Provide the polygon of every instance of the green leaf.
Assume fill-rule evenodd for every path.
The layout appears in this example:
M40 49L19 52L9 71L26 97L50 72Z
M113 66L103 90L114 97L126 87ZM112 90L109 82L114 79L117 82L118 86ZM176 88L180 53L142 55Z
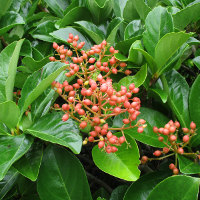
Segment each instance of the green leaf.
M9 130L8 128L4 123L0 122L0 135L8 135L10 131Z
M147 76L147 64L146 64L144 65L143 65L139 71L133 76L127 76L121 79L118 83L119 86L123 85L124 86L128 88L131 83L134 83L135 85L135 87L140 87L144 82Z
M124 197L124 200L146 200L148 196L155 186L170 175L171 174L164 172L166 171L157 171L159 172L154 172L147 174L143 176L138 180L132 184L131 185L128 189Z
M199 89L200 87L200 74L196 79L191 88L189 99L189 109L191 120L195 122L197 126L197 132L198 134L192 138L191 143L194 147L195 146L199 145L200 141L200 109L199 105L200 103Z
M111 196L109 200L122 200L126 191L128 187L127 185L121 185L119 186L112 191Z
M0 103L0 111L1 109L0 116L0 122L1 122L7 125L11 130L11 128L15 128L19 120L20 112L19 108L16 104L15 102L11 101L6 101L8 102Z
M82 200L92 200L88 182L85 173L84 169L78 159L72 154L65 149L59 148L55 146L51 145L47 147L44 153L43 160L40 171L37 184L37 190L41 199L44 200L46 199L51 200L59 199L66 200L73 200L77 199Z
M142 34L144 30L143 26L141 22L141 20L134 20L128 24L125 29L124 36L124 40L127 40L133 37L136 37L142 35Z
M36 71L40 69L49 62L49 56L46 57L41 60L37 61L35 60L31 57L25 57L22 59L22 63L26 66L26 68L32 72Z
M97 25L102 23L106 21L107 18L111 16L112 11L113 7L113 2L109 0L86 0L86 5L85 5L90 12L91 12L92 16L92 21Z
M147 200L162 200L166 199L170 200L174 199L183 200L196 200L198 199L198 195L199 187L200 182L198 178L195 178L187 176L172 176L159 183L153 190L148 197Z
M63 12L66 8L68 5L68 1L62 0L55 1L53 0L44 0L47 4L53 11L57 16L62 18L63 16Z
M189 87L184 77L174 70L167 72L166 74L166 78L169 89L168 98L168 102L170 106L177 118L180 123L181 123L182 127L188 127L190 123L188 107L189 89Z
M77 21L79 22L75 22L75 24L78 24L87 34L96 44L100 44L105 38L104 34L101 30L100 31L96 25L90 22L86 21Z
M123 21L121 18L117 17L115 18L110 22L108 27L107 30L107 37L106 41L112 45L115 43L116 35L120 25Z
M28 178L32 181L36 181L37 177L38 176L41 163L43 154L43 146L41 142L39 140L38 142L34 142L29 150L24 156L14 163L14 167L24 176Z
M46 21L40 24L30 33L32 36L34 38L48 42L53 42L55 41L53 37L49 34L52 32L56 30L55 25L55 20L48 20L50 21Z
M67 42L66 42L69 36L69 33L72 33L73 35L77 35L79 36L79 40L81 41L85 41L85 45L84 45L83 49L87 49L86 50L90 48L91 48L92 45L90 41L78 31L75 28L69 27L65 28L62 28L58 30L51 33L49 34L51 35L55 38L67 44Z
M175 53L189 38L190 36L191 35L183 32L176 32L178 33L172 32L174 33L169 33L165 35L165 36L161 38L155 48L155 61L157 64L159 72L160 71L162 71L162 68L167 62Z
M114 4L113 9L116 16L119 17L123 18L123 11L126 5L128 0L113 0Z
M200 56L198 56L193 59L193 63L198 67L199 70L200 68Z
M74 121L70 119L65 122L62 121L62 119L63 113L59 112L59 113L55 112L46 115L42 117L37 121L33 124L34 125L26 130L28 134L30 134L41 139L49 142L58 144L63 146L68 147L76 154L80 153L82 144L82 139L80 135L79 134L79 130L77 126Z
M138 179L140 175L140 171L138 170L138 166L140 162L139 159L139 153L137 145L134 139L128 135L125 137L132 147L126 148L127 144L125 144L125 143L118 147L118 151L114 153L110 153L110 154L107 153L101 149L99 149L97 145L93 148L92 153L93 160L97 167L103 171L113 176L129 181L134 181Z
M196 174L200 173L200 164L197 163L199 162L194 162L194 160L192 160L182 155L178 155L179 167L180 171L185 174Z
M23 133L22 135L16 136L0 136L0 152L1 156L0 163L0 180L2 180L9 169L15 161L16 161L24 155L29 149L30 148L33 141L33 138L29 136L25 136Z
M155 96L159 96L163 103L166 103L167 102L168 94L166 91L158 88L150 88L149 91L150 92L154 93L155 94L157 95Z
M161 148L165 146L163 143L158 140L158 136L153 131L153 127L155 126L159 128L164 126L169 120L166 116L159 112L155 110L153 110L149 108L142 107L140 110L141 114L138 116L137 121L140 119L142 119L146 120L147 127L145 128L144 129L143 133L139 133L137 132L137 128L134 128L125 130L125 133L133 137L137 140L141 142L155 147L159 147ZM165 138L165 142L167 141L167 137L166 136L162 136Z
M0 11L0 17L4 15L10 7L13 1L14 0L10 0L4 1L6 0L0 0L0 6L1 4Z
M23 19L18 13L11 11L9 12L7 12L2 18L1 16L0 23L0 35L2 35L8 31L12 28L16 26L16 25L25 24L24 20Z
M200 7L200 3L195 3L197 4L194 4L183 9L182 9L174 15L173 14L174 26L178 29L179 29L183 30L188 24L193 23L199 20L200 18L200 11L199 13Z
M21 112L21 117L30 104L48 88L51 84L66 67L66 65L62 63L58 62L51 62L44 66L42 75L40 71L38 71L34 72L26 81L22 89L21 93L21 97L18 104ZM51 71L51 74L47 77L43 79L43 74L47 74L45 73L49 71Z
M63 18L56 23L59 27L60 28L62 28L72 24L74 22L82 20L89 20L91 19L91 15L89 10L87 8L83 7L76 7L74 8L68 12L67 13Z
M10 168L10 169L5 176L3 180L0 181L0 199L3 199L5 196L14 185L15 184L19 174L16 169L12 168Z
M18 62L19 54L23 40L21 40L17 42L14 42L5 48L0 54L0 72L1 70L0 77L0 102L3 102L7 100L12 100L13 96L13 93L14 83L17 67Z
M159 40L166 34L172 32L174 28L173 26L173 22L171 14L169 13L168 12L166 8L159 6L155 8L148 14L148 15L145 21L146 30L143 35L143 39L144 45L148 52L151 56L154 56L155 52L155 48Z
M140 17L140 19L142 19L144 21L146 17L151 10L151 8L143 1L145 0L133 0L133 3L136 10Z

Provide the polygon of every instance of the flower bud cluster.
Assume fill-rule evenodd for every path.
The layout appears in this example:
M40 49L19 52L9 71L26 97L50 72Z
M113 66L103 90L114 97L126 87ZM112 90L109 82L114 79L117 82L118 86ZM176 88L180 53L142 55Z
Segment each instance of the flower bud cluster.
M194 153L189 153L184 151L184 149L191 139L196 133L196 124L193 122L190 123L190 129L186 128L182 128L182 132L186 134L182 137L182 141L178 141L178 134L180 126L180 124L178 121L174 122L171 119L165 126L160 128L154 127L153 126L153 131L157 134L158 138L159 141L165 144L165 147L161 150L157 150L152 154L156 157L160 157L160 158L148 158L147 156L143 156L141 159L141 164L145 164L149 159L149 161L154 160L160 160L170 156L172 156L176 154L180 154L186 156L191 156L191 155L196 158L200 157L198 152ZM172 163L168 166L173 172L175 175L179 173L177 166ZM167 140L164 139L163 135L167 136ZM171 154L167 153L172 152ZM169 155L165 155L165 154L167 154ZM164 155L161 157L160 156Z
M83 141L83 145L87 143L87 141L92 142L98 142L98 147L103 149L108 153L115 152L119 149L115 146L119 146L126 141L123 131L125 129L137 127L139 133L143 132L145 120L140 119L136 125L132 126L131 122L135 120L140 113L141 100L133 95L139 93L139 88L135 87L134 83L131 83L128 88L124 86L121 86L120 90L115 89L113 85L112 80L109 76L112 74L117 74L119 71L123 73L126 63L121 62L114 57L114 53L119 52L113 48L109 46L105 40L100 45L95 45L88 51L81 50L85 43L83 42L77 43L79 39L78 36L74 36L69 33L68 43L70 43L71 49L65 49L64 46L58 46L55 42L52 47L56 50L60 57L60 61L68 64L67 67L66 77L76 76L77 78L75 82L71 85L67 80L62 83L53 81L52 88L67 102L62 105L62 109L65 113L62 118L63 121L67 121L70 117L79 122L79 126L83 131L87 130L90 136ZM128 112L127 117L123 119L123 127L119 128L110 128L106 120L126 112ZM117 138L111 131L113 130L122 131L122 136ZM50 57L50 61L56 61L55 57Z

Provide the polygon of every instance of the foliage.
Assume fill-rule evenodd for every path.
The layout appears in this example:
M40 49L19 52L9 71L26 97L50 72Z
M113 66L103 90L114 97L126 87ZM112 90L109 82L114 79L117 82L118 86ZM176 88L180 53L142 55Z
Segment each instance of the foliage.
M200 78L199 74L200 66L199 32L200 28L200 2L196 0L73 0L61 0L57 1L49 0L10 0L6 1L0 0L0 149L1 153L0 166L0 199L10 200L15 199L107 199L111 200L124 199L145 199L149 200L182 199L194 200L199 198L200 172L200 99L199 95L200 83ZM64 83L73 86L78 83L78 79L83 79L84 84L80 87L89 89L89 82L91 78L97 85L97 91L101 90L103 98L102 103L107 106L102 108L102 113L98 115L99 119L94 118L97 114L93 111L87 105L74 111L76 105L69 101L69 91L63 87ZM132 91L135 96L125 100L132 103L133 108L137 104L137 116L132 116L120 99L115 105L109 104L110 98L106 90L100 87L104 84L96 78L100 74L111 79L114 94L118 98ZM83 94L80 89L76 88L76 100L84 101L86 97L96 104L95 94L91 97ZM93 64L94 70L89 77L84 78L83 72L87 75L89 67ZM96 125L100 127L101 131L107 127L105 132L94 134ZM74 67L71 63L81 66L79 72L73 72ZM76 62L85 52L87 57L84 61ZM70 112L63 106L67 102L70 106ZM88 126L80 125L86 119ZM90 58L95 59L94 63L89 62ZM108 63L108 72L106 67L102 63ZM78 35L78 40L74 40L74 36ZM70 48L72 53L66 55ZM96 61L100 61L99 68ZM105 51L103 55L97 51L101 52ZM96 50L95 54L90 52Z

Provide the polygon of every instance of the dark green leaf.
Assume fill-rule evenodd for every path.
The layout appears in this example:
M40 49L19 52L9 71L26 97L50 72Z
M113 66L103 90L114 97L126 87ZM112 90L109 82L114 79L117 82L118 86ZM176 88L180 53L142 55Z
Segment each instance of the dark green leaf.
M25 24L24 20L23 19L18 13L11 11L9 12L7 12L0 20L0 35L2 35L8 31L12 28L16 26L17 25L21 24Z
M47 21L46 21L38 25L31 33L32 37L34 38L48 42L53 42L55 41L53 37L48 33L50 33L56 30L55 25L55 21L51 20Z
M4 179L0 181L0 199L3 199L4 197L9 191L13 186L15 183L17 179L19 174L16 169L12 168L7 172L7 173L4 178Z
M20 112L19 108L16 104L15 102L11 101L6 101L8 102L0 103L0 111L1 109L0 116L0 122L1 122L7 125L11 130L11 128L15 128L15 127L17 124L19 120Z
M200 69L200 56L198 56L194 58L193 61L196 66Z
M56 112L45 115L33 124L33 126L28 129L27 128L27 133L29 133L34 136L46 141L53 143L59 144L63 146L68 147L76 154L80 153L82 144L82 139L80 135L79 134L79 130L77 126L74 121L70 119L65 122L62 121L62 117L63 113L59 112L59 113Z
M0 77L0 102L3 102L7 100L12 100L13 96L13 94L14 82L16 73L19 54L23 40L21 40L17 42L14 42L8 46L1 52L0 57L0 72L1 70Z
M198 162L194 162L194 158L192 161L191 159L186 157L182 155L178 155L179 167L180 171L185 174L196 174L200 173L200 164Z
M43 146L41 142L39 140L38 142L34 142L29 150L24 156L14 163L14 167L24 176L28 178L33 181L36 181L37 177L38 176L41 163L43 154Z
M200 100L199 90L200 86L200 74L196 79L192 86L190 93L189 100L189 108L191 120L195 122L197 126L197 131L198 135L193 138L192 139L192 145L196 146L200 144L200 129L199 131L200 125L200 106L199 108Z
M100 44L105 38L104 34L101 30L100 31L96 25L90 22L86 21L79 21L74 23L77 24L81 26L81 27L96 44Z
M1 4L0 11L0 17L4 15L10 7L12 3L13 0L9 0L5 1L6 0L0 0L0 6Z
M172 176L159 183L153 190L148 197L147 200L162 200L166 199L171 200L175 199L182 200L196 200L198 199L198 195L199 187L200 182L198 178L195 178L187 176Z
M167 102L168 94L166 91L158 88L151 88L150 87L149 92L151 92L157 95L158 96L159 96L163 103L166 103Z
M200 18L200 11L199 13L200 7L200 3L196 3L196 4L189 6L181 10L174 15L173 14L174 26L179 29L184 29L188 24L193 23L199 20Z
M47 200L45 199L52 200L58 199L67 200L77 200L75 199L84 200L92 200L91 194L85 173L84 169L78 159L74 155L70 153L65 149L60 148L51 145L45 150L37 184L37 189L41 200Z
M162 68L166 63L175 53L189 38L190 36L191 35L183 32L178 32L176 33L169 33L165 35L165 36L161 38L155 48L155 61L157 64L158 70L162 71Z
M49 35L51 35L55 38L65 43L68 43L66 42L69 36L69 33L72 33L73 35L77 35L79 36L79 40L81 41L85 41L85 45L84 45L83 49L87 49L86 50L90 48L92 45L90 41L78 31L75 29L71 27L66 27L68 28L63 28L53 32Z
M101 149L99 149L97 145L93 148L92 152L93 160L97 167L99 168L103 171L113 176L129 181L134 181L138 179L140 174L140 171L138 170L138 166L140 162L139 159L139 153L137 145L134 139L128 135L125 137L132 147L126 148L127 144L125 143L118 147L118 151L114 153L110 153L110 154L107 153ZM119 133L118 136L120 135Z
M168 102L170 106L177 118L180 123L181 123L182 127L188 127L190 122L189 116L188 105L189 91L189 87L184 77L174 70L167 73L166 74L166 78L169 89L168 100Z
M34 72L26 81L22 89L21 93L21 97L19 101L19 105L21 112L21 117L25 111L31 103L47 89L51 84L65 68L66 67L65 64L58 62L51 62L44 66L42 75L40 71L38 71ZM47 74L45 73L49 71L51 71L51 74L43 79L43 74Z
M72 24L74 22L82 20L88 20L88 22L91 18L91 15L89 10L86 9L88 8L82 7L76 7L74 8L67 13L63 18L56 23L59 27L60 28L62 28Z
M109 200L122 200L126 191L128 187L127 185L122 185L120 186L119 186L112 191L111 196Z
M113 19L110 23L107 29L107 37L106 41L112 45L115 43L116 35L117 32L119 28L119 26L123 21L121 18L117 17Z
M160 171L151 173L148 174L143 176L138 180L131 185L127 191L124 197L124 200L146 200L149 194L153 189L156 185L169 176L170 174L163 171Z
M159 40L166 34L173 31L173 22L171 14L169 13L168 12L166 8L159 6L152 10L148 15L145 21L146 30L143 35L143 39L144 45L148 52L151 56L154 56L155 52L155 48Z
M128 134L133 137L137 140L143 143L156 147L164 147L165 145L161 142L158 140L158 136L153 131L153 127L155 126L159 128L164 126L169 120L166 116L159 112L155 110L149 109L151 108L146 108L142 107L140 110L141 114L138 116L137 121L140 119L142 119L146 120L147 127L145 128L144 129L143 133L139 133L137 132L137 128L134 128L125 130L125 133ZM167 138L168 137L164 137L166 141Z
M20 55L23 56L33 57L32 56L32 51L31 42L29 40L25 39L21 47Z
M0 163L0 180L2 180L9 169L15 161L16 161L26 153L29 149L30 148L33 141L33 139L31 136L27 136L23 134L22 135L16 136L0 136L0 152L1 156Z

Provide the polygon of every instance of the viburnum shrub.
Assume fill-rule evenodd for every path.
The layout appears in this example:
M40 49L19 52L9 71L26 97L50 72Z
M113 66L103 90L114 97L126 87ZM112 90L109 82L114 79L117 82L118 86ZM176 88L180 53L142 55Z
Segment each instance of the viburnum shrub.
M196 124L193 122L190 123L190 129L186 128L182 128L182 131L184 134L181 141L178 139L180 128L180 123L177 121L173 122L171 119L164 127L160 127L160 128L154 126L153 129L154 133L156 133L158 137L158 140L164 144L165 144L165 147L161 150L157 150L152 154L156 157L160 157L158 158L148 158L147 156L143 156L141 159L141 164L144 164L148 161L157 160L161 160L168 157L176 155L175 156L175 164L171 163L168 167L174 172L172 173L176 175L179 174L178 164L177 160L177 156L178 154L186 156L195 160L196 162L199 158L200 160L200 155L199 151L195 152L188 151L189 147L188 145L191 140L191 138L197 134L196 131ZM163 135L167 136L167 140L164 139Z
M81 50L86 42L77 43L79 39L78 35L74 36L70 33L67 41L70 45L69 49L65 48L64 45L59 46L57 43L53 43L53 48L55 49L57 58L55 57L50 57L50 61L59 61L67 64L65 73L66 77L76 76L77 78L75 83L69 84L67 80L62 83L54 81L52 84L53 89L67 102L62 105L62 111L65 113L62 118L63 121L67 121L70 117L79 122L79 127L83 130L85 129L89 130L89 137L85 138L82 144L87 144L87 141L92 142L98 142L98 147L104 149L107 153L116 152L118 146L125 142L127 142L123 130L137 127L138 133L142 133L145 126L145 120L141 119L134 125L131 124L137 118L140 113L141 100L134 95L139 92L139 88L135 87L134 83L131 83L128 88L121 86L121 88L118 92L113 85L112 81L111 74L116 74L119 72L127 74L130 74L130 70L126 70L127 63L121 62L114 57L114 54L118 52L104 40L101 44L95 45L88 50ZM113 128L108 125L108 119L121 114L127 112L128 116L122 120L124 125L119 128ZM122 134L119 138L110 131L121 131ZM54 105L55 109L60 105Z

